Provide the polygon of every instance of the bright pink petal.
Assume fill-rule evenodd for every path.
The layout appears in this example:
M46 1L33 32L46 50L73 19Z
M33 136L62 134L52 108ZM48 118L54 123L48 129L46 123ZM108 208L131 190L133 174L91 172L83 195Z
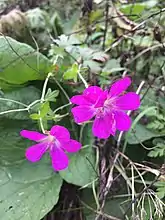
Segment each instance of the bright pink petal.
M122 110L135 110L139 108L140 104L140 96L133 92L130 92L120 97L116 100L116 106Z
M68 142L70 139L70 134L68 130L64 127L62 126L56 125L52 127L50 131L50 135L51 135L58 139L58 141L63 142Z
M131 83L131 79L128 77L126 77L117 81L113 84L112 85L110 89L110 92L109 93L111 97L116 96L120 94L124 91L129 87Z
M71 139L69 143L68 141L68 143L61 146L62 148L68 152L72 153L75 152L79 151L82 145L80 144L82 143L77 142L79 141L73 140Z
M97 101L95 105L93 106L97 108L99 107L103 107L104 106L104 102L107 100L108 94L108 90L107 90L103 92L102 92Z
M33 141L39 141L47 137L46 135L45 137L45 135L35 131L22 130L20 133L21 136L29 139Z
M100 87L96 86L92 86L88 87L88 88L84 90L83 95L91 104L95 104L98 100L99 98L104 92Z
M91 103L90 99L89 101L87 96L86 98L84 95L75 95L77 96L73 96L70 100L73 104L82 105L91 105L94 103Z
M27 149L25 155L28 160L32 162L36 162L40 160L42 156L47 150L47 144L43 143L39 143L39 144L34 145L28 148Z
M109 114L108 114L103 117L95 118L92 129L93 134L99 138L107 139L111 134L114 135L115 135L116 127L115 121L113 115Z
M62 149L55 147L54 146L50 152L50 155L52 159L52 166L55 171L58 171L63 170L67 168L69 164L69 159L68 157Z
M129 116L124 112L120 111L116 112L115 112L116 128L121 131L126 131L130 129L131 125L131 120Z
M86 89L84 91L82 95L77 95L72 97L70 100L73 104L82 105L91 105L95 104L100 96L103 92L103 91L100 87L96 86L91 86Z
M93 107L87 106L79 106L72 108L72 110L71 111L74 117L74 119L76 123L80 123L90 120L95 114L95 109Z

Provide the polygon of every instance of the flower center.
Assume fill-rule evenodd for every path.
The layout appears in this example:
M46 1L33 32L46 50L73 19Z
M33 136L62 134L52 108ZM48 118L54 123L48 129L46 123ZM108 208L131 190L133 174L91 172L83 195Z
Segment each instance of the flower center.
M115 99L113 98L107 98L104 103L104 107L113 109L115 106Z
M97 118L102 117L104 116L104 107L99 107L98 109L97 107L96 113L96 117L99 117Z
M48 135L46 139L46 140L48 144L48 147L51 151L53 147L54 149L54 147L57 148L61 148L61 143L60 142L55 136L51 135L50 134L49 132Z
M96 112L96 116L99 117L104 117L105 114L108 113L112 112L116 107L115 106L115 99L109 98L108 98L104 101L104 105L101 107L97 108Z
M53 142L55 141L55 137L49 134L47 137L47 141L52 143Z

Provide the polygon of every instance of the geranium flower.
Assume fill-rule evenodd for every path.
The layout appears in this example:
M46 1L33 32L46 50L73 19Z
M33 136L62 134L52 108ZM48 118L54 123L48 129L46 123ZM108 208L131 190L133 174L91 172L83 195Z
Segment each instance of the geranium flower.
M108 90L103 91L100 87L96 86L91 86L84 90L83 94L74 96L71 99L71 103L79 105L71 109L73 114L75 122L79 124L88 121L94 117L95 117L92 129L93 134L99 138L107 139L111 135L115 135L116 130L126 131L130 128L131 124L131 119L126 113L127 110L134 110L139 108L140 104L140 96L133 92L129 92L123 95L123 92L131 85L131 80L128 76L122 79L115 82L108 91Z
M81 149L81 145L78 141L70 139L70 133L65 127L57 125L51 128L50 132L47 132L47 135L42 134L38 132L34 131L23 130L20 132L21 136L22 136L38 143L28 148L27 147L26 154L25 154L27 159L32 162L36 162L40 160L44 153L48 152L49 150L50 154L52 161L52 165L53 169L57 171L62 170L67 168L69 164L69 160L68 157L65 152L66 151L70 153L76 152Z

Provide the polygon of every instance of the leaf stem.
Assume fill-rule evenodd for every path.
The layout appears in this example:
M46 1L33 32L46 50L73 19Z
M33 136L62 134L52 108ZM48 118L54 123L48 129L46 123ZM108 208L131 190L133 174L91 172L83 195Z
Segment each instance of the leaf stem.
M28 108L23 108L25 109L13 109L1 112L0 111L0 115L6 114L9 113L15 112L28 111Z
M62 110L62 109L71 105L71 102L70 102L66 104L57 108L58 109L55 109L53 113L55 114L57 111Z
M14 100L6 98L0 98L1 101L7 101L11 102L22 105L23 106L27 107L29 106L21 102Z
M49 72L46 78L43 86L42 93L40 101L41 105L45 100L45 97L47 85L49 80L51 76L53 76L52 72ZM42 116L41 118L40 116L39 120L42 132L45 133L45 130L43 125ZM54 66L57 62L59 56L57 55L53 63ZM38 114L41 116L41 113L39 109Z
M86 89L87 87L88 89L88 84L80 72L81 72L81 64L79 65L78 74L79 78L81 79Z

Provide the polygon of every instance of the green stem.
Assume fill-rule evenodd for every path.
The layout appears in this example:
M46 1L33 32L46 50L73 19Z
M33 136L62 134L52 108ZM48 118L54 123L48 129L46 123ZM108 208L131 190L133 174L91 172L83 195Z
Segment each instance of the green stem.
M25 104L18 101L17 101L10 99L4 98L0 98L1 101L7 101L15 103L23 106L27 107L29 106Z

